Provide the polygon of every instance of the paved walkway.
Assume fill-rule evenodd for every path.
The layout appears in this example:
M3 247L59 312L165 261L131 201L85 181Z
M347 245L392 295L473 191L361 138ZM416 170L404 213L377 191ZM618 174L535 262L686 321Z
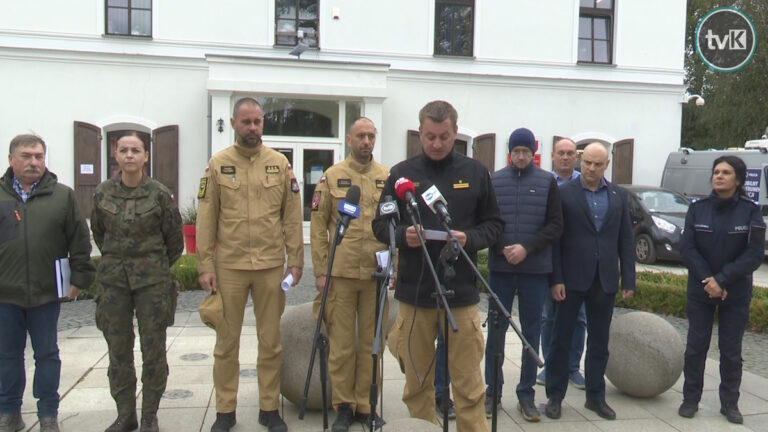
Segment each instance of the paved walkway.
M553 421L543 417L541 423L526 423L516 410L515 393L509 390L503 398L498 431L716 431L741 430L768 431L768 380L747 370L743 378L740 406L745 418L745 426L731 425L718 413L718 361L709 358L707 365L704 396L697 417L691 420L680 418L675 411L681 401L682 378L668 391L656 398L638 399L623 395L608 382L606 399L617 412L617 421L605 421L583 407L584 392L571 388L564 402L562 419ZM181 295L175 325L169 329L167 342L170 376L159 414L161 430L169 432L209 431L215 416L215 398L212 380L212 355L215 333L201 323L195 308L202 296L202 292L188 292ZM103 431L117 415L109 392L107 374L107 349L102 334L92 325L93 301L64 304L59 335L62 363L60 421L63 431ZM238 407L238 423L231 431L266 431L257 421L258 391L255 377L250 372L256 369L256 352L255 319L247 313L242 335L241 371L241 379ZM383 416L388 421L408 417L407 409L400 399L405 378L389 353L384 355ZM291 431L322 431L322 415L318 412L308 412L303 421L298 419L298 408L286 399L280 407ZM509 384L519 377L520 345L513 333L506 339L504 372ZM27 348L28 387L24 397L23 413L29 431L37 431L34 400L32 396L33 351ZM311 269L306 269L301 285L289 292L288 303L293 305L310 301L315 294ZM537 385L537 402L542 410L546 401L542 387ZM135 351L136 363L140 365L141 353ZM684 334L683 324L677 323L676 328ZM356 425L354 431L364 431L362 426ZM451 422L450 430L455 431L455 422Z

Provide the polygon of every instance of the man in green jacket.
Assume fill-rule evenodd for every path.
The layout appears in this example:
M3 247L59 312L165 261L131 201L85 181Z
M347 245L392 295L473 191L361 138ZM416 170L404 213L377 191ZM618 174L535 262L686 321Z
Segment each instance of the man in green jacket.
M57 417L59 401L58 391L61 367L57 342L57 324L60 308L55 261L68 258L71 270L70 285L66 298L75 299L80 288L86 288L93 282L95 270L90 260L91 249L89 231L72 189L58 183L56 176L45 168L45 143L40 137L33 135L19 135L11 140L9 151L9 168L0 179L0 432L15 432L25 428L21 415L22 399L26 382L24 356L26 340L29 333L35 358L34 395L38 400L37 406L41 432L59 432Z

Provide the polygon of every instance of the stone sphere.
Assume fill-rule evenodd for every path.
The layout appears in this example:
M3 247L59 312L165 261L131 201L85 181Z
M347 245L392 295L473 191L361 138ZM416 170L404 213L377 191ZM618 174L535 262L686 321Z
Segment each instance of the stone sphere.
M684 346L678 333L673 326L661 317L645 312L632 312L616 317L611 323L609 349L610 354L605 375L619 390L631 396L640 397L653 397L665 392L677 382L683 370L684 354Z
M298 407L302 400L312 348L313 339L317 321L313 318L312 301L299 305L286 307L280 322L280 329L282 349L281 378L281 394ZM322 406L322 398L320 378L320 352L318 351L315 357L306 408L310 410L320 410ZM330 379L327 379L326 396L327 406L331 408L331 388Z
M441 427L425 420L416 418L402 418L386 422L384 429L388 432L408 432L417 431L421 432L438 431L442 431Z
M281 392L283 396L297 406L301 405L312 348L313 338L317 322L313 315L313 302L307 302L299 305L286 307L280 322L281 342L282 346L281 381ZM320 358L318 350L315 358L307 401L307 410L318 410L322 409L320 374ZM383 335L385 339L388 331L394 323L399 308L398 303L393 297L393 293L389 291L388 296L389 309ZM331 405L331 385L329 377L327 384L327 396L326 400L330 409ZM378 356L382 359L383 349ZM323 332L327 335L324 325Z

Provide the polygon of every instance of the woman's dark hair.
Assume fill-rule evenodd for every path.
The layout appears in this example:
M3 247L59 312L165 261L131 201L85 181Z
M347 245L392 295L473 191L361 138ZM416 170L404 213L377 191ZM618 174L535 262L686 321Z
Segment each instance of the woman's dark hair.
M712 175L714 174L714 170L717 165L724 162L732 167L734 171L736 179L739 184L737 187L736 192L740 195L747 195L744 189L744 185L746 180L746 166L743 160L737 156L729 155L724 155L715 159L712 166Z
M150 151L149 144L137 131L128 131L120 136L117 141L125 137L134 137L138 139L142 142L145 152L149 152Z

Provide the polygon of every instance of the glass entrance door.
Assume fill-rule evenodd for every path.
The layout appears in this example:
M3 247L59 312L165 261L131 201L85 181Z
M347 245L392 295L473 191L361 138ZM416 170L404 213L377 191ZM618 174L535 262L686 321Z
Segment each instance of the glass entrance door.
M325 171L332 165L342 160L343 151L341 144L319 143L299 143L295 144L277 143L273 145L267 142L267 145L284 154L288 159L292 166L300 187L302 207L304 242L309 244L309 234L311 214L311 205L315 187Z

